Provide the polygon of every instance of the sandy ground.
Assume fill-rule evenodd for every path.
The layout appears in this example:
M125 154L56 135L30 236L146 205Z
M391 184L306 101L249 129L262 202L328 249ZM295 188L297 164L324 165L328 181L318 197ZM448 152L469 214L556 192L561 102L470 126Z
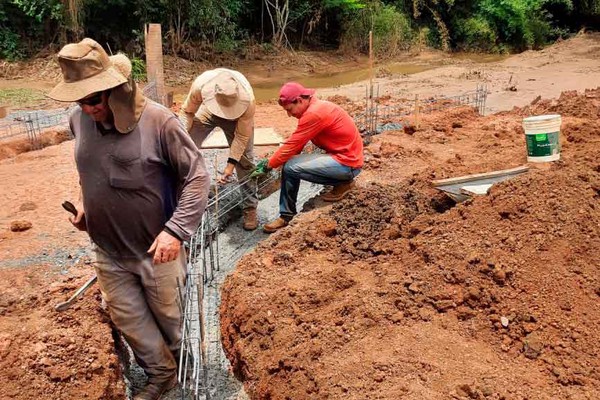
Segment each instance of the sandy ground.
M67 297L93 273L86 262L88 238L70 226L60 202L77 199L77 180L70 141L38 151L25 153L0 161L0 332L0 377L11 384L0 388L1 399L68 399L80 397L82 387L86 388L88 398L122 398L124 393L105 313L98 307L99 294L95 288L66 316L55 312L53 306ZM231 354L232 360L254 398L283 398L288 393L302 393L295 398L323 398L324 377L316 376L311 380L308 367L298 368L294 360L300 350L312 358L301 360L309 365L316 357L331 372L340 375L333 380L352 393L374 387L400 370L403 384L384 386L396 391L380 392L377 398L398 398L408 393L418 393L423 398L447 398L465 393L473 398L597 398L597 366L590 357L598 352L594 341L583 340L590 350L565 345L566 340L577 342L579 335L594 335L598 330L588 323L579 328L580 318L561 319L556 314L544 325L556 324L571 336L552 345L568 355L549 359L550 363L520 361L520 342L529 329L519 325L518 333L495 336L483 328L487 320L478 318L472 328L434 310L421 311L415 302L403 312L409 322L376 333L390 342L352 341L346 347L355 355L368 348L371 352L362 357L345 359L348 370L340 367L338 356L325 353L334 337L323 337L320 347L298 339L296 349L277 348L277 355L269 351L268 333L261 345L265 352L252 353L251 346L239 348L239 354ZM567 90L578 90L600 86L600 65L595 58L600 48L600 35L588 34L560 43L539 52L527 52L498 62L480 63L452 58L445 61L439 55L416 57L414 63L449 63L443 66L413 75L390 75L381 69L376 80L383 94L394 99L459 94L485 82L489 88L488 113L527 104L537 97L552 98ZM472 113L448 114L429 123L422 133L396 141L393 135L381 136L368 151L368 165L361 177L362 181L406 185L402 179L418 173L424 179L502 168L523 163L523 142L518 120L523 111L509 116L495 116L482 121ZM287 117L274 102L260 102L255 123L257 127L273 126L285 136L293 130L296 121ZM229 290L225 331L229 347L242 343L230 328L246 324L248 315L235 310L250 297L233 298ZM351 284L337 264L324 255L312 261L303 259L301 265L321 263L338 272L324 278L333 293ZM319 90L320 97L338 96L361 100L365 82ZM286 242L285 234L274 238L271 247L282 241L285 250L273 264L273 281L286 285L277 274L300 239L290 233L295 242ZM0 80L0 88L15 87L51 88L56 75L48 74L39 79ZM377 378L366 386L345 379L353 364L364 362L366 356L372 363L362 371ZM585 124L586 136L571 135L573 143L597 142L596 115L584 121L570 120L571 125ZM299 75L275 62L266 73L277 87L285 78ZM497 384L540 387L546 397L524 390L516 393L499 390ZM582 299L560 306L587 313L591 320L600 320ZM328 66L306 60L295 71L336 70L335 62ZM373 259L382 266L368 281L375 284L397 262ZM586 270L568 281L574 285L597 281L595 272ZM354 310L365 311L356 305L350 305L340 316L369 325ZM394 347L402 337L412 338L393 352L404 356L401 363L380 350ZM293 289L305 291L308 284L317 306L322 301L317 280ZM457 239L447 231L436 231L442 247L452 247ZM300 324L309 332L325 328L316 317ZM519 312L517 303L484 315L515 314ZM458 389L434 378L443 374L467 386ZM489 376L495 372L503 378L488 386L473 377ZM195 74L186 71L184 80L172 82L183 92ZM580 259L598 267L588 253L599 250L593 241ZM253 368L264 365L261 356L280 363L266 366L267 376ZM315 387L304 378L319 383L320 392L295 392L298 388ZM459 134L451 121L470 126L470 134ZM256 326L276 326L279 322L272 314ZM345 68L364 67L364 59L339 64ZM532 226L530 235L539 235L545 223L543 219ZM428 283L428 277L406 271L411 280ZM461 212L454 210L439 223L450 224ZM521 291L506 295L515 298L526 292L535 297L534 291L516 285ZM510 197L511 191L523 193L518 187L506 189L494 198ZM9 227L16 222L32 228L14 233ZM492 347L476 344L481 337L496 341ZM428 293L433 302L456 298ZM372 291L363 281L357 299ZM593 166L586 173L596 180L599 169ZM401 193L390 191L391 201L400 202ZM256 83L264 69L248 75ZM331 217L340 225L344 209ZM294 273L310 275L312 270L299 268ZM509 155L493 156L506 146ZM579 154L593 158L598 149ZM582 374L574 372L573 362L581 367ZM583 362L568 356L581 353ZM359 262L358 267L348 273L361 275ZM383 161L396 158L401 166ZM597 214L584 214L597 223ZM257 149L259 156L273 149ZM432 324L417 323L429 319L438 321ZM347 204L349 215L358 211ZM256 339L266 334L258 328ZM539 112L553 110L550 104ZM478 157L490 158L484 165ZM462 379L466 370L471 379ZM560 252L549 260L559 260ZM91 352L89 357L73 357ZM419 212L432 211L424 206ZM508 351L498 350L501 343ZM474 306L475 312L486 307ZM229 285L240 285L239 279Z
M526 105L538 96L545 98L556 98L565 90L582 90L586 88L594 88L600 84L600 64L597 59L600 54L600 34L582 34L572 39L555 44L541 51L528 51L499 62L478 63L465 59L451 59L441 60L449 65L410 75L398 75L385 76L385 65L381 68L374 83L379 85L380 96L389 95L411 99L417 94L421 99L440 95L453 96L476 88L477 84L486 84L489 94L487 101L487 113L492 113ZM364 85L345 85L340 87L319 91L323 95L343 94L354 100L364 99L365 93ZM438 55L422 58L416 57L415 62L438 62Z

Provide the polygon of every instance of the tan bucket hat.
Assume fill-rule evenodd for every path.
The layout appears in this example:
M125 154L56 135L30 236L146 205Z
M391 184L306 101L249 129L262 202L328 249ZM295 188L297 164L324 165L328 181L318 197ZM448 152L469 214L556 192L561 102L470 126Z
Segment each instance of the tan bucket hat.
M222 71L203 86L201 91L202 99L204 104L212 114L225 119L232 120L238 119L248 108L252 100L252 97L240 82L237 81L234 75L227 71Z
M111 62L111 58L97 42L88 37L79 42L65 45L58 54L58 59L63 75L63 81L56 85L47 96L58 101L70 102L79 100L93 93L113 88L127 82L127 78L117 71Z
M109 97L108 104L113 114L115 128L122 133L127 133L135 129L147 103L145 97L139 89L131 74L132 68L131 62L127 56L121 53L110 57L112 65L116 68L119 73L128 78L126 83L118 86L112 89Z

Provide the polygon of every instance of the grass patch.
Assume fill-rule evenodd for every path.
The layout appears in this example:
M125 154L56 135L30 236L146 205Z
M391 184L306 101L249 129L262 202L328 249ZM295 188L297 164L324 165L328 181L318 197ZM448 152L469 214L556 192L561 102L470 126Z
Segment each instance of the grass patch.
M0 104L13 107L19 107L31 105L47 99L42 92L38 90L32 89L0 89Z

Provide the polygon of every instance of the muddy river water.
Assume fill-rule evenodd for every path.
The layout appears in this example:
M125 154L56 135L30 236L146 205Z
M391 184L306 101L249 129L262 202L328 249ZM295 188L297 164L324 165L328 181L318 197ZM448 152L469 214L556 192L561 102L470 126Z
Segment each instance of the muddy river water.
M445 58L438 58L429 62L390 62L375 66L373 69L373 75L377 76L381 74L390 75L408 75L422 72L442 66L450 62L457 61L469 61L475 63L488 63L500 61L508 57L506 55L488 54L457 53L453 55L449 55ZM368 80L371 78L371 70L368 65L364 67L357 69L335 73L319 74L315 74L302 77L290 78L286 80L297 80L305 86L312 88L333 88ZM253 85L254 93L257 101L267 101L276 98L282 83L280 78L275 81L270 81Z

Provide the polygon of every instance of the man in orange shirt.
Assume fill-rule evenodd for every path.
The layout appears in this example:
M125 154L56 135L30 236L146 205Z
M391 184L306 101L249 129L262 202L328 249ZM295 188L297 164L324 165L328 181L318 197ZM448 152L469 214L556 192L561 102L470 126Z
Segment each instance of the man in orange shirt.
M269 234L286 226L296 213L296 201L301 180L333 186L333 190L323 196L323 200L332 202L342 200L355 186L354 179L361 171L363 164L363 144L362 139L353 120L346 111L336 104L313 97L315 91L295 82L287 82L280 90L279 103L289 115L298 119L298 125L295 131L275 153L268 160L263 161L266 170L277 168L283 165L281 180L280 205L280 217L264 226L263 230ZM326 154L299 154L309 141L326 152Z

